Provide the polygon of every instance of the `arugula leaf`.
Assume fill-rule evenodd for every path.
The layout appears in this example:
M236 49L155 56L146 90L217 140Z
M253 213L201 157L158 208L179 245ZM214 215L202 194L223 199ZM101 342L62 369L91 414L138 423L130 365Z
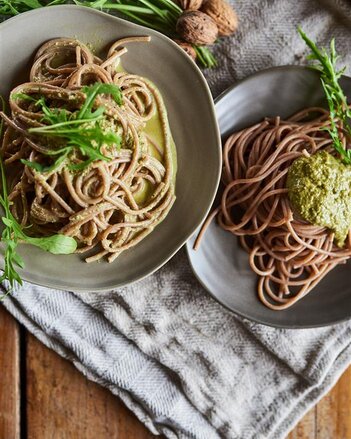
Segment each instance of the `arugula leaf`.
M15 267L24 268L24 261L17 252L17 244L21 241L34 245L54 254L69 254L74 252L77 247L77 243L74 238L59 234L47 237L35 238L28 236L12 214L10 208L11 203L8 198L7 184L5 170L1 154L0 156L0 174L2 194L0 194L0 204L3 209L4 213L1 219L5 227L4 228L1 235L1 240L4 245L4 267L2 275L0 277L0 282L6 280L10 283L10 288L5 295L0 296L0 300L10 293L16 283L22 284L22 280ZM4 123L2 118L0 118L0 140L2 136ZM5 110L5 104L4 99L0 95L0 103L3 110Z
M323 128L331 137L333 141L333 146L340 155L345 164L351 164L351 150L344 149L339 133L340 128L335 121L340 120L342 124L342 128L346 131L347 135L351 138L351 126L349 120L351 117L351 111L348 105L346 97L339 83L341 77L345 70L345 67L338 70L336 66L339 57L336 52L334 39L331 40L329 53L325 48L319 49L315 43L307 37L300 27L297 28L300 35L312 52L308 58L318 62L311 66L319 72L320 72L322 84L330 111L330 127Z
M72 164L72 163L68 165L68 169L74 171L80 171L84 169L88 166L93 162L93 159L89 159L87 160L76 164Z
M69 148L65 148L61 150L58 151L61 153L51 166L45 166L40 163L36 162L30 161L23 159L20 160L23 164L31 168L32 168L41 173L49 173L53 171L59 167L66 159L70 150Z
M77 247L77 242L73 238L66 236L62 234L57 234L55 235L41 238L29 237L26 238L26 242L33 245L38 247L53 254L65 254L65 255L69 254L74 253Z
M111 147L119 148L121 143L121 137L112 131L104 131L101 123L104 119L105 108L101 106L93 110L97 96L101 94L110 94L118 105L122 105L123 99L121 91L119 87L113 84L96 83L90 86L83 86L82 91L86 97L83 106L79 111L71 112L63 108L57 108L51 109L47 104L44 96L37 98L21 93L13 94L11 98L29 100L33 102L39 107L43 114L42 121L46 123L45 126L29 128L28 132L32 134L58 138L64 140L66 144L65 147L58 150L48 150L47 155L57 155L58 157L51 166L45 167L39 163L22 160L22 163L40 172L51 172L58 168L64 161L75 149L79 149L83 157L83 160L78 168L75 164L71 169L84 169L83 165L88 166L93 160L100 160L111 161L110 157L106 156L100 152L103 145Z
M110 94L118 105L122 105L123 101L122 100L122 95L121 91L119 87L113 84L97 83L90 86L84 86L81 91L86 94L86 99L84 104L77 116L78 119L88 119L94 117L94 113L91 113L92 108L96 97L100 94Z
M9 219L5 217L3 217L1 218L3 223L8 227L12 227L12 221Z
M22 258L18 253L14 253L12 257L14 264L15 264L21 268L25 268L25 266L24 262Z
M45 167L41 164L37 162L32 162L24 159L20 159L21 163L30 167L41 173L45 172Z
M13 93L11 94L11 98L16 100L19 99L25 100L33 102L37 101L33 97L23 93L18 92L20 93Z

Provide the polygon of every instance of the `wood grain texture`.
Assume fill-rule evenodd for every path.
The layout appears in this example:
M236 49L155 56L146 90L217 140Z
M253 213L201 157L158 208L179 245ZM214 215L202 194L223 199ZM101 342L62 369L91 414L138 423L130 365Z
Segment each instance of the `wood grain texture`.
M294 430L292 431L288 437L288 439L315 439L316 437L315 420L316 422L315 415L315 408L311 409L298 424Z
M338 419L337 426L337 434L338 438L343 439L351 439L351 368L350 366L340 379L336 386L337 392L337 399L338 403L337 410Z
M19 328L17 322L6 312L4 308L0 305L0 439L4 438L19 439L20 435L20 357Z
M317 438L326 439L330 438L341 439L351 439L351 366L343 375L335 386L320 402L316 407Z
M87 380L70 364L42 345L32 336L28 336L27 347L27 420L28 439L37 439L38 437L66 439L108 439L112 438L123 439L150 439L154 437L135 417L130 411L107 390ZM351 366L341 378L339 382L325 398L302 419L294 430L289 434L287 439L351 439Z
M87 380L73 365L45 347L31 335L27 335L26 351L27 387L27 439L45 438L56 439L150 439L154 437L120 401L107 390L98 385Z
M26 344L21 361L26 366L21 368L25 376L22 382L22 399L26 398L27 403L20 412L20 332L18 325L0 305L0 439L20 439L20 413L26 418L21 420L23 439L135 439L150 439L154 437L119 400L107 390L87 380L73 365L45 347L32 336L28 334L24 335ZM336 386L304 417L286 439L351 439L351 366L340 379Z
M336 385L320 402L316 407L316 438L331 438L340 439L337 433L338 411L338 389Z
M287 439L351 439L351 367L349 367L332 390L311 410L306 415L289 435Z

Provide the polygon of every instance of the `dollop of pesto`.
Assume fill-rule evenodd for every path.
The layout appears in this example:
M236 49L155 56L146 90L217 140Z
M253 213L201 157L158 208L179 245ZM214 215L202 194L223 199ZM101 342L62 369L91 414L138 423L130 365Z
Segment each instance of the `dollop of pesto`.
M351 166L343 164L342 162L325 151L320 151L308 157L300 157L293 162L289 169L287 179L288 196L293 208L303 219L315 225L326 227L335 233L335 242L339 247L343 246L349 230L351 226Z

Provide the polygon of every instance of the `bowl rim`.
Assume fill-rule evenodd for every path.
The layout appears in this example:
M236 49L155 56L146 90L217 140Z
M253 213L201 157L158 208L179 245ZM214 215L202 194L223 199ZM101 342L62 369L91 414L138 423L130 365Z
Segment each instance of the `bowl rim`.
M165 35L153 29L143 26L113 15L86 6L76 5L54 5L30 10L9 18L0 23L0 36L3 29L12 26L14 22L19 22L33 16L40 14L43 9L46 11L69 10L79 10L85 13L104 17L106 19L120 23L145 32L150 35L154 35L175 48L183 59L183 61L189 64L197 77L198 81L198 86L202 87L208 101L209 108L215 131L216 142L217 170L217 175L215 184L207 206L200 220L196 221L189 232L184 236L169 254L169 255L156 265L131 281L121 282L115 286L103 287L98 287L90 289L77 287L72 289L64 288L53 281L49 286L37 281L27 280L25 275L21 276L23 280L37 286L65 291L90 292L103 292L110 291L116 288L121 288L142 280L156 272L166 264L186 243L202 223L209 213L217 192L220 180L222 163L221 142L220 132L216 114L214 101L208 84L203 74L200 69L192 59L171 39ZM3 258L1 254L0 259L2 264Z
M186 244L186 252L190 266L194 275L201 285L214 300L230 312L236 315L255 323L261 324L272 328L289 329L303 329L320 328L330 326L350 320L351 314L350 310L350 316L337 319L333 319L327 322L301 325L302 324L297 324L271 323L266 320L255 317L253 317L245 312L232 309L211 291L196 270L193 261L191 253L194 252L190 238ZM234 90L249 80L271 73L282 71L290 71L294 70L314 72L318 76L318 72L313 67L301 65L283 65L279 66L273 66L253 73L234 83L217 96L214 101L216 108L226 96L230 94ZM351 77L345 75L341 77L351 81Z

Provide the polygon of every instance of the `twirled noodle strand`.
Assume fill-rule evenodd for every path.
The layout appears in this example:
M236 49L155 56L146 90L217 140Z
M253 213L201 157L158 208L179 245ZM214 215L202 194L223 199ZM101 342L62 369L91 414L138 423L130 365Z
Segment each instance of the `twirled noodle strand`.
M7 126L3 139L1 151L10 180L9 198L12 202L12 212L23 226L28 226L35 236L46 235L56 231L77 239L79 253L90 252L85 261L92 262L104 257L111 262L124 251L136 245L164 219L175 201L174 187L175 171L172 156L172 141L165 107L160 93L151 82L140 76L117 70L121 56L125 54L129 43L141 43L149 41L149 37L123 38L112 45L105 60L96 57L86 45L74 39L59 38L45 43L37 52L30 74L30 81L15 88L10 95L11 116L2 115ZM43 96L52 108L64 108L68 113L81 109L85 99L82 87L96 82L114 84L120 87L123 97L123 105L119 106L107 95L98 95L96 102L105 108L106 121L123 137L120 149L107 148L102 152L109 157L109 161L97 160L80 172L70 171L66 159L52 172L40 172L21 163L21 158L33 162L44 162L57 146L48 138L28 134L28 128L44 127L43 115L35 104L27 100L13 97L23 95L31 97ZM155 115L159 116L162 134L162 146L158 144L144 132L145 125ZM147 193L146 197L140 200L140 193ZM156 149L158 158L152 153Z
M287 193L286 180L289 167L295 159L303 155L311 155L322 148L335 155L330 136L320 128L327 126L329 122L329 113L321 108L312 108L302 111L285 121L278 118L268 119L233 134L228 138L223 147L223 165L222 180L224 188L220 205L207 219L195 243L195 249L199 246L202 237L211 221L216 217L221 228L232 233L238 237L242 246L249 254L249 264L258 277L258 295L263 304L274 310L282 310L291 306L307 294L336 266L347 261L351 255L351 236L350 231L344 248L337 247L334 243L334 234L325 228L313 225L301 219L291 208Z

